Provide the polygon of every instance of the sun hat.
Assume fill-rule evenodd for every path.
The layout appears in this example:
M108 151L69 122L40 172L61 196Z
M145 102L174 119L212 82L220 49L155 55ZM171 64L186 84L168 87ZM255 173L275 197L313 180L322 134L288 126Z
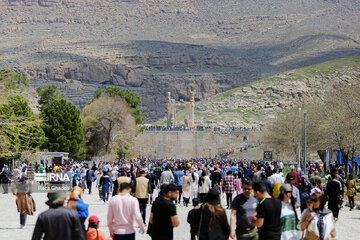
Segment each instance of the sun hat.
M59 191L55 191L57 192L49 192L47 195L48 201L44 202L49 206L52 206L57 205L60 203L58 202L64 201L66 199L66 195L65 192Z

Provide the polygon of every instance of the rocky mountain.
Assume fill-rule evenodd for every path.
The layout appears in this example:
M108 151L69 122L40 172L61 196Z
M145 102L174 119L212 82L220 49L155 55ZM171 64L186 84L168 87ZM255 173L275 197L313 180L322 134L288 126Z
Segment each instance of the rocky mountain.
M360 56L337 59L319 64L313 65L276 74L245 86L233 89L217 95L206 101L199 102L196 106L195 111L195 120L196 124L209 126L232 127L262 127L267 119L273 118L277 112L292 108L315 103L320 103L326 94L331 90L333 85L341 82L345 83L350 82L360 82Z
M196 91L196 101L204 100L230 89L242 86L280 72L341 57L360 54L360 2L355 0L334 1L316 0L312 1L262 0L257 1L241 0L218 1L214 0L116 0L109 1L91 0L5 0L0 2L0 67L13 69L29 76L34 87L50 84L55 84L75 104L80 108L84 107L91 99L95 90L109 86L118 86L130 89L140 95L143 101L142 109L147 118L147 122L152 122L164 116L166 108L166 92L171 91L174 98L188 100L190 91Z

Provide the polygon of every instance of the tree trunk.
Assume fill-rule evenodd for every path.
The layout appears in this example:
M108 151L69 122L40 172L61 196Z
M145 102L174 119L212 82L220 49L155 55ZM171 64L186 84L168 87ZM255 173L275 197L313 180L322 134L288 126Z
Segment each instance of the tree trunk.
M351 160L352 166L352 171L351 173L355 179L356 175L356 168L357 170L356 161L356 155L355 148L353 148L352 151L352 156Z
M111 133L113 126L113 122L110 122L109 127L107 134L106 141L106 153L109 154L111 153Z
M347 151L346 153L344 149L340 149L341 153L345 166L345 174L347 178L349 171L349 162L348 153Z

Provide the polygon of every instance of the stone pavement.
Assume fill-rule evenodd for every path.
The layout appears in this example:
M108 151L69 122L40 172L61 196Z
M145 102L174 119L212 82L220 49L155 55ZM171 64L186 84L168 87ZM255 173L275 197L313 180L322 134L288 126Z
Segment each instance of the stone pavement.
M37 210L33 216L28 216L26 227L23 229L19 229L20 224L15 201L15 197L11 194L4 194L0 193L0 240L22 240L31 239L32 234L38 214L48 208L45 202L47 200L46 193L34 193L32 194L36 202ZM337 239L342 240L355 240L360 239L358 230L360 226L360 210L349 211L348 207L341 209L336 227L338 235ZM98 216L101 222L99 227L108 235L109 233L106 224L107 209L108 205L100 201L96 189L95 189L91 196L86 192L84 195L84 201L89 204L89 215L94 215ZM174 240L186 240L190 239L190 227L186 220L187 214L191 207L178 206L177 209L180 221L180 226L174 230ZM141 235L137 232L136 239L143 240L151 239L147 234ZM151 205L148 205L147 210L147 223L148 221ZM222 203L225 207L225 198L222 196ZM228 217L230 214L230 210L226 210Z

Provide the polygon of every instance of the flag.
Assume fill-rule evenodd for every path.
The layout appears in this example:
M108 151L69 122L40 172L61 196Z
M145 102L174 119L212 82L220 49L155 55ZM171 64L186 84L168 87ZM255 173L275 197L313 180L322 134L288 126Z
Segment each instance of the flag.
M326 171L329 171L330 169L330 152L329 147L326 147L326 156L325 161L326 167Z

